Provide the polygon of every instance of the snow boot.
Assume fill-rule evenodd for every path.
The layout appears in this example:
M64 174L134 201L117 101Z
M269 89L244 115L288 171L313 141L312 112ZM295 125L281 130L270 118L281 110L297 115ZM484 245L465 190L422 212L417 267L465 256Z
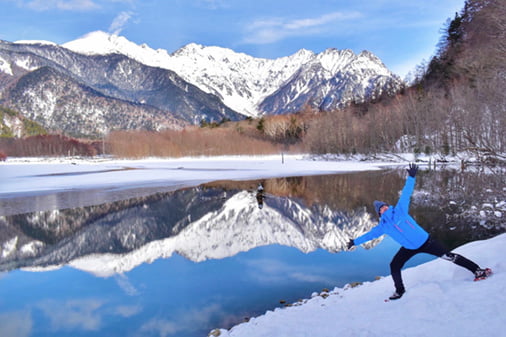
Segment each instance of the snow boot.
M475 271L475 277L474 281L484 280L492 274L492 270L489 268L482 269L480 268Z
M395 300L400 299L405 292L406 291L395 291L389 298L389 300Z

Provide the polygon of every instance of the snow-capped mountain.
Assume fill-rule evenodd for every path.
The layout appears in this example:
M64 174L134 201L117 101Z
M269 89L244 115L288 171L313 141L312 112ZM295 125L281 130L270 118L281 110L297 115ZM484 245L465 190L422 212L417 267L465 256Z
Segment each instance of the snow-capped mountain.
M166 128L179 128L186 123L197 124L202 121L239 120L247 116L280 114L297 112L307 105L324 110L340 108L351 102L360 102L386 94L393 94L401 88L402 81L389 71L377 57L365 51L357 55L350 50L329 49L318 54L303 49L293 55L274 59L257 58L225 48L189 44L172 53L162 49L155 50L145 45L137 45L123 37L102 32L94 32L61 46L45 41L19 41L15 43L0 41L0 103L36 121L49 130L56 130L75 135L99 136L111 129L139 129L158 130ZM49 72L55 76L40 76ZM44 83L49 77L53 82ZM67 88L64 83L71 88L66 95ZM92 129L96 120L96 130Z
M186 81L193 84L202 90L220 97L225 104L234 110L246 115L273 114L295 112L308 103L323 109L339 108L352 101L359 102L379 96L383 93L392 94L399 90L402 85L400 78L389 71L381 61L370 52L365 51L357 55L350 50L329 49L319 54L306 50L301 50L293 55L276 59L257 58L225 48L204 46L192 43L185 46L171 54L162 49L154 50L145 44L138 45L120 36L108 34L100 31L88 34L81 38L62 45L74 52L89 55L106 55L116 53L123 54L141 63L174 71Z

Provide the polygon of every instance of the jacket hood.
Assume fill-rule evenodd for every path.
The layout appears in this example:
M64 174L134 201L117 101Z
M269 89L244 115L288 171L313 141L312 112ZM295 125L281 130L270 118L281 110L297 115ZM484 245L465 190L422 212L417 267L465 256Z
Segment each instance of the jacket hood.
M375 210L379 217L380 215L380 213L379 212L382 206L387 205L388 205L388 204L382 201L375 200L373 203Z

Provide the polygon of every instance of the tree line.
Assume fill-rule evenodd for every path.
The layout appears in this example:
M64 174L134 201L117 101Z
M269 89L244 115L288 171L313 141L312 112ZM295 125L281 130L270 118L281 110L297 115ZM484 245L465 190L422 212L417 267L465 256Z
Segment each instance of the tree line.
M38 135L22 138L8 138L4 137L0 138L0 160L4 160L8 157L12 156L21 157L52 156L95 156L103 152L103 147L101 142L85 140L81 140L61 135Z

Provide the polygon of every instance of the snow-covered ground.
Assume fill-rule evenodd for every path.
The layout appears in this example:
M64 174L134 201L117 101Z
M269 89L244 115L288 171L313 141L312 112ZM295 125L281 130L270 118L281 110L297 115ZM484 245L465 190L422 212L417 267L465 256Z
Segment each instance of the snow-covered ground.
M312 298L295 304L290 307L277 309L238 325L229 330L217 329L210 333L214 336L232 337L313 336L323 337L338 336L424 336L505 336L506 308L506 263L504 259L506 252L506 233L488 240L473 242L453 250L471 259L483 267L490 267L494 272L493 276L486 280L474 282L473 277L468 271L449 262L439 259L402 271L407 291L400 300L387 302L383 301L393 292L393 284L390 276L355 287L336 288L328 293L314 294Z
M205 157L169 159L118 160L110 159L80 159L14 158L0 164L0 198L18 195L42 194L63 191L72 191L88 189L122 190L154 186L176 189L218 180L241 180L322 174L330 174L355 171L376 170L385 166L403 165L408 162L389 163L353 160L347 161L326 161L309 159L302 155L273 155L271 156L245 156Z
M376 170L387 167L406 166L410 157L393 161L365 161L360 158L349 160L332 158L332 160L319 159L315 160L304 155L279 155L265 156L239 156L168 158L149 158L137 160L122 160L107 158L10 158L5 162L0 162L0 217L15 214L89 206L142 197L161 192L169 192L210 182L221 180L252 180L282 177L333 174L358 171Z

